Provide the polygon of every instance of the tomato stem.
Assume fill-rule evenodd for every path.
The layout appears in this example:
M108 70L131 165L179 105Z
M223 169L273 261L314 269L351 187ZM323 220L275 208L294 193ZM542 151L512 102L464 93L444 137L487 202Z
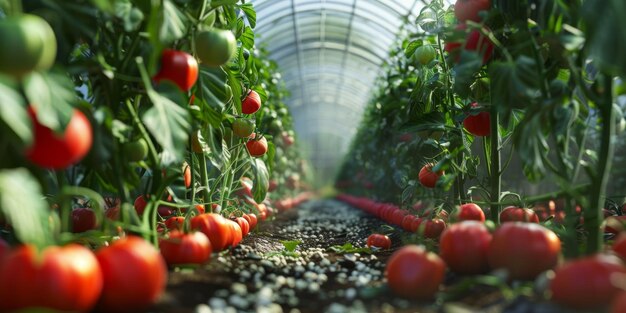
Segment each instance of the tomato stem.
M489 139L485 138L482 140L490 140L490 178L491 192L490 218L495 224L499 223L499 216L501 207L498 203L500 202L502 169L501 168L501 158L500 151L501 139L499 131L499 113L496 106L492 103L490 110L490 134Z

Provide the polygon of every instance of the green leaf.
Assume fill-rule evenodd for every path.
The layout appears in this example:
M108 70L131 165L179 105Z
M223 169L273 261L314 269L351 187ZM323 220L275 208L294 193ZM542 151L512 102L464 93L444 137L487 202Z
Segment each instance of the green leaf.
M26 110L24 101L20 94L13 88L9 85L0 80L0 118L19 138L23 143L28 144L32 142L32 126Z
M137 30L141 24L144 18L143 12L139 9L135 7L127 0L121 1L119 0L114 3L115 16L123 21L125 32L131 32Z
M0 171L0 209L9 222L12 226L18 239L24 243L30 243L39 247L43 247L49 244L52 238L51 234L50 223L48 219L49 210L42 196L42 190L37 180L24 168Z
M539 92L536 65L533 59L525 56L521 56L514 62L493 62L489 68L489 76L491 77L492 87L491 91L493 103L503 115L502 121L506 124L514 108L524 108L528 106L529 102L538 97Z
M626 42L626 17L626 2L622 0L589 0L584 2L582 11L585 22L587 35L587 48L590 54L591 59L599 63L602 68L616 75L626 76Z
M189 23L187 18L176 6L171 0L164 0L161 13L162 15L161 23L159 33L159 38L162 43L170 43L176 40L183 38L187 32L187 26Z
M73 109L70 103L76 102L76 97L74 93L74 86L72 82L65 73L51 72L40 73L36 72L29 75L24 82L24 91L29 102L35 109L37 113L37 118L40 123L54 130L60 130L65 127L73 114Z
M303 242L299 240L293 240L289 241L283 240L284 241L280 241L283 245L285 250L289 252L295 252L296 248Z
M411 42L410 42L405 49L405 55L406 57L410 57L413 56L417 48L423 45L423 44L422 40L416 40Z
M197 84L198 88L196 96L204 101L217 112L223 112L227 102L231 100L232 94L230 87L227 83L227 74L220 68L213 68L202 65L200 67L200 73Z
M252 190L254 196L254 200L258 203L262 203L265 199L269 185L269 173L265 164L262 159L253 158L251 164L255 179L254 180L254 184Z
M239 39L242 43L243 47L247 49L252 49L254 48L255 40L255 35L251 28L247 25L244 29L244 31Z
M241 6L242 10L245 14L250 25L250 27L254 29L256 26L256 12L253 7L252 3L247 3Z

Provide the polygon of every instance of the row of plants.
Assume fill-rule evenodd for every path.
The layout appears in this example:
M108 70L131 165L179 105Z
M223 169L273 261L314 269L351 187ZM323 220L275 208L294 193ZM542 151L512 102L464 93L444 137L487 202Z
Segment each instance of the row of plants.
M495 239L510 219L540 222L542 226L506 226L522 228L531 227L552 235L550 249L525 253L536 245L535 237L517 232L514 240L504 240L491 250L514 263L538 264L537 259L552 261L531 276L517 277L514 269L505 264L489 262L489 269L505 268L511 280L534 280L540 272L555 269L559 258L601 266L606 246L605 231L618 232L626 194L623 183L623 156L615 151L623 151L625 91L626 65L617 55L625 52L623 25L626 12L620 1L540 1L458 0L452 7L439 0L426 4L415 21L409 21L387 63L385 74L380 78L363 120L336 180L340 199L420 236L416 239L442 254L444 229L464 229L459 222L470 216L487 223L487 234ZM610 304L623 286L608 282L613 271L624 272L623 263L611 260L610 271L590 274L575 284L569 280L552 283L552 299L575 308L590 309ZM407 294L401 290L414 290L429 277L435 286L423 292L431 297L444 279L442 273L437 280L431 275L444 272L446 267L462 274L486 274L485 266L481 272L464 273L447 261L417 275L419 259L433 260L424 249L405 253L413 256L402 262L389 259L388 278L391 287L402 295L420 297L425 295ZM395 261L402 263L403 273L413 273L407 284L394 288L393 281L402 278L389 269ZM585 292L595 278L607 283L593 290L611 290L596 298ZM456 259L473 259L480 249L457 249ZM459 235L465 244L475 247L478 243ZM579 306L574 299L594 299ZM559 290L568 290L567 300L563 300ZM446 227L448 215L453 218Z
M255 45L256 14L252 5L243 1L145 1L141 0L89 1L8 0L0 2L0 145L5 151L0 158L0 280L14 282L0 286L0 311L39 308L63 311L88 311L96 307L101 311L136 312L153 304L165 289L168 265L205 264L212 254L236 246L259 222L269 218L278 210L289 209L312 196L302 192L308 178L306 164L297 151L291 116L283 101L287 94L275 63L269 60L265 50Z

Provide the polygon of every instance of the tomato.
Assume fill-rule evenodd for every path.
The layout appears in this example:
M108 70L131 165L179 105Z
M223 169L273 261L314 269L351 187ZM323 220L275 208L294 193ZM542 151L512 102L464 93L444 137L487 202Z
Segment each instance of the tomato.
M191 169L189 165L185 164L183 168L183 176L184 184L186 188L190 188L192 183L192 174Z
M249 177L243 176L239 179L239 188L235 189L234 192L237 195L241 197L246 197L253 198L252 190L253 186L253 181Z
M256 91L252 90L250 90L246 97L242 102L242 113L247 114L253 114L259 110L261 106L261 100L259 95Z
M483 111L475 115L467 115L463 122L464 128L470 133L475 136L490 136L490 112ZM478 105L476 102L471 105L473 107L477 107Z
M445 230L440 237L439 246L439 254L452 271L462 274L479 274L487 272L489 268L487 257L487 253L492 236L484 223L478 221L466 220L452 225Z
M553 268L557 264L561 248L561 242L554 232L538 224L533 223L515 222L510 222L502 224L494 233L492 241L489 247L488 254L489 265L494 269L502 268L507 270L510 278L513 279L530 280L535 278L540 273Z
M416 231L416 229L412 229L411 224L412 226L413 221L418 218L416 215L415 215L410 214L405 216L404 217L402 221L401 226L405 231L414 232Z
M134 207L138 215L141 216L143 213L147 204L147 200L145 196L141 195L137 197L134 202Z
M461 204L453 214L453 218L455 221L472 220L483 222L486 220L485 215L482 209L477 205L473 203Z
M23 14L18 16L13 16L0 20L0 36L1 40L0 49L0 71L13 76L19 78L33 71L40 70L44 71L50 68L54 63L57 51L57 44L54 32L48 23L39 16L27 14Z
M233 133L238 137L243 138L247 138L251 136L254 130L254 125L250 120L246 119L237 119L233 122L232 127Z
M609 233L618 234L623 231L624 231L626 223L626 215L621 215L623 216L610 216L606 218L605 219L605 227L604 231Z
M381 234L372 234L367 238L366 245L369 247L376 247L382 249L389 249L391 246L391 240L387 235Z
M248 221L248 220L243 217L237 217L232 219L240 226L240 227L242 234L243 237L247 236L250 230L250 225Z
M491 5L490 0L457 0L454 6L454 12L457 19L462 23L468 21L480 22L481 20L479 13L481 11L488 11Z
M620 292L619 295L615 296L614 299L611 304L610 308L609 313L622 313L626 312L626 292Z
M398 209L394 211L391 217L391 221L394 225L401 226L403 221L404 217L409 214L409 212L405 210L402 210Z
M247 220L249 224L249 229L252 230L256 227L258 221L256 215L253 213L248 213L243 215L243 218Z
M183 230L185 221L185 217L181 216L173 216L166 219L164 223L168 230Z
M96 216L94 211L88 208L79 208L72 210L72 232L76 233L85 232L89 230L95 229L97 227L96 220Z
M278 184L276 180L272 179L270 180L269 181L268 192L270 192L275 191L278 186Z
M157 83L163 80L168 80L174 83L183 91L189 91L196 82L198 77L198 64L195 58L186 52L170 49L166 49L162 52L161 59L160 70L154 77L154 79Z
M26 245L18 247L8 254L0 265L0 276L3 282L0 286L0 311L4 312L36 307L59 311L68 311L85 312L90 311L96 303L103 287L103 276L96 258L90 250L77 244L72 244L62 247L49 247L39 253L34 246Z
M411 230L415 229L416 232L426 238L439 238L442 233L446 227L446 223L442 219L434 218L436 219L422 218L416 218L411 225Z
M248 141L246 143L246 147L251 156L256 157L258 157L263 155L267 152L268 148L268 145L267 140L264 136L259 139L258 140L253 137Z
M447 42L445 45L444 50L454 57L452 58L458 62L460 55L459 49L462 47L464 50L474 52L483 57L482 60L485 65L491 57L494 47L492 42L488 38L481 34L479 30L472 30L467 34L464 42ZM457 30L466 30L466 24L460 24L457 26Z
M97 251L96 256L101 267L104 279L104 285L98 307L102 312L136 312L145 309L157 300L165 289L167 278L167 270L165 262L157 249L140 237L127 237L116 241Z
M428 188L433 188L435 187L438 180L444 173L444 171L433 172L431 168L435 165L431 163L430 163L423 166L418 175L420 183L424 186Z
M210 241L206 235L201 232L195 232L187 234L177 230L170 232L168 237L160 239L159 242L160 252L167 264L171 265L182 264L202 264L208 262L210 259L212 251L212 247Z
M510 206L504 209L500 214L500 223L516 221L524 222L539 223L539 218L537 214L533 210L526 208L522 208Z
M127 143L123 145L123 150L126 156L128 161L134 162L138 162L145 159L148 154L148 144L143 138L138 140Z
M227 219L218 214L212 213L208 213L199 215L191 219L191 229L200 231L206 235L211 242L212 247L214 251L222 251L232 244L233 240L233 231Z
M26 151L26 157L34 163L42 167L56 169L63 169L81 160L90 150L92 143L92 130L90 122L84 114L78 110L74 109L73 114L69 122L61 136L57 135L54 131L38 122L36 114L33 107L29 107L29 115L34 126L34 136L32 145Z
M423 45L419 47L415 50L415 56L420 63L420 64L424 65L428 64L433 61L436 55L436 51L432 46L427 44L428 45Z
M1 263L3 259L10 251L10 247L8 243L2 239L0 237L0 263Z
M433 297L438 290L444 279L445 273L445 263L436 254L426 251L423 247L414 245L407 245L394 252L387 262L385 274L389 286L394 293L401 296L413 299L429 299Z
M284 145L285 147L289 147L294 144L295 140L293 136L288 133L288 132L285 131L281 133L281 137Z
M613 282L617 279L622 279L626 274L626 268L621 260L617 256L602 254L596 254L571 261L559 266L555 271L554 278L550 284L550 289L552 293L552 300L560 304L574 309L583 310L599 309L604 306L611 303L623 290Z
M237 222L227 219L226 218L227 223L231 229L231 235L232 233L231 241L228 246L235 247L240 243L243 238L243 231Z
M197 32L194 41L195 41L196 53L201 62L209 66L213 66L215 67L220 66L228 62L232 57L237 49L237 43L234 35L230 30L212 29Z
M626 233L621 233L615 238L611 247L611 250L624 261L626 262Z

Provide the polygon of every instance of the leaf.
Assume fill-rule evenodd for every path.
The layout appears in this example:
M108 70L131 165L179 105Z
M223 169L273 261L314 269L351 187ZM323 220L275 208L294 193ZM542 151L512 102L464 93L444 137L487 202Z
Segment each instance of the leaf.
M49 211L47 207L47 203L43 200L41 187L36 179L24 168L0 171L0 209L15 231L16 236L21 242L34 244L39 247L43 247L47 245L52 237L51 235L50 222L48 218Z
M223 112L226 104L232 97L230 87L227 83L227 77L225 72L220 68L213 68L202 65L200 67L200 73L197 84L199 88L196 92L196 96L204 101L217 112Z
M255 40L255 35L251 28L249 26L245 26L243 34L239 37L239 39L242 43L243 47L247 49L252 49L254 48Z
M250 2L245 4L240 7L246 16L251 28L254 29L256 26L256 12L253 7L253 6Z
M164 0L161 13L162 15L161 23L159 31L159 40L163 43L167 44L184 37L187 32L187 26L189 23L187 17L173 4L171 0Z
M492 96L492 102L503 116L502 121L507 124L513 109L527 107L528 103L538 96L539 92L536 65L533 59L525 56L521 56L514 62L493 62L489 68L489 75L491 78L492 86L491 90Z
M72 82L65 73L53 72L36 72L29 75L24 82L24 90L28 101L35 109L37 113L37 118L40 123L54 130L60 130L65 127L73 114L73 107L69 104L76 101L74 90L74 86Z
M295 252L296 248L303 242L299 240L294 240L290 241L282 240L284 241L280 241L283 245L285 250L289 252Z
M341 246L337 245L335 245L328 248L328 249L334 252L339 254L354 253L366 253L370 254L373 253L372 249L368 247L364 247L360 248L355 247L350 243L348 242Z
M587 42L586 47L589 51L591 59L600 64L600 67L609 72L623 77L626 76L626 48L626 14L626 2L622 0L589 0L584 2L582 11L585 22L587 37Z
M255 179L254 180L254 184L252 190L254 196L254 200L258 203L264 202L269 186L269 174L266 166L262 159L254 158L251 163Z
M129 0L119 1L119 0L114 3L115 16L123 21L125 32L131 32L137 30L143 21L144 17L143 13L139 8L133 7Z
M32 142L32 130L31 122L26 110L24 101L20 94L13 88L9 85L0 80L0 117L4 122L23 143L28 144Z
M405 49L405 56L409 58L409 57L413 56L417 48L423 45L423 44L422 40L416 40L411 42L410 42Z

